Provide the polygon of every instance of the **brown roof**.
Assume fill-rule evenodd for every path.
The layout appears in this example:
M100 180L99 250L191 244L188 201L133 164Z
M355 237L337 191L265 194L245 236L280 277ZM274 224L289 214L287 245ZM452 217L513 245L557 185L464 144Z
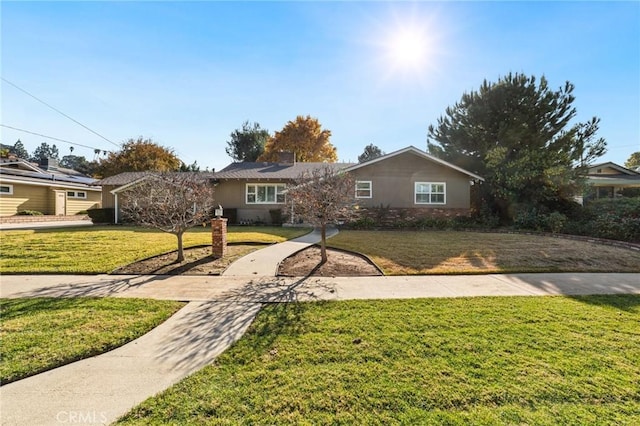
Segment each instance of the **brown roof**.
M96 182L95 185L110 186L119 186L126 185L142 178L148 175L153 175L161 173L157 172L143 171L145 172L126 172L105 178ZM192 173L202 177L203 179L212 178L214 174L210 172L174 172L177 173Z
M240 162L233 163L213 175L214 179L228 180L233 179L267 179L288 180L298 178L302 173L328 166L337 171L341 170L353 165L352 163L322 163L300 162L293 164L285 164L261 162Z

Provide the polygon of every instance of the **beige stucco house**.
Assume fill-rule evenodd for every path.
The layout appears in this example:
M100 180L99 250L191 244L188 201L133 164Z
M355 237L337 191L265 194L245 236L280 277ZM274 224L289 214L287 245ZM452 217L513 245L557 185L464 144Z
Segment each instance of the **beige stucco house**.
M469 214L471 186L484 180L480 176L432 156L411 146L363 163L319 163L295 162L292 156L284 155L279 163L263 162L243 162L233 163L218 172L212 173L206 172L206 177L215 187L215 202L221 205L230 223L272 223L271 211L280 210L287 216L286 187L304 173L323 167L330 167L336 172L343 171L351 173L356 181L353 190L362 214L382 206L388 211L400 212L401 216L413 218L428 216L456 216ZM118 207L127 188L149 175L149 172L131 172L108 177L98 182L102 187L102 207L116 209L116 222L119 221Z
M484 181L482 177L426 153L411 146L360 164L340 163L298 163L294 161L275 163L234 163L213 175L216 185L215 200L226 209L235 209L237 222L271 222L269 210L286 208L286 185L306 171L327 166L353 174L356 181L354 194L363 212L382 206L387 209L400 210L411 217L434 216L453 216L469 214L471 185Z
M101 207L101 188L94 185L95 180L70 169L59 167L56 161L49 160L39 165L14 157L0 159L0 216L12 216L26 210L37 211L47 215L54 215L58 216L73 215L85 210Z

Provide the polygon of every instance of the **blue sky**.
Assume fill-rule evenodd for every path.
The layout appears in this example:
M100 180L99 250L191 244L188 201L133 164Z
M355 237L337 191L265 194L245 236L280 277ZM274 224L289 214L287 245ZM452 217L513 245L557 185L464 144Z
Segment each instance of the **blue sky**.
M370 142L389 152L411 145L426 150L427 128L465 93L513 71L547 78L554 89L569 81L575 84L577 122L601 117L600 135L608 141L609 151L601 160L623 163L633 151L640 151L640 2L187 2L1 2L2 76L116 143L141 135L173 149L184 162L220 170L232 160L224 153L229 134L246 120L255 121L273 133L298 115L314 115L331 133L340 161L355 161ZM3 81L1 87L1 123L105 150L118 148L41 104ZM0 142L12 145L19 137L31 153L43 141L57 144L61 156L69 154L71 145L0 127ZM394 42L398 35L412 31L421 42ZM76 146L73 153L93 159L93 150Z

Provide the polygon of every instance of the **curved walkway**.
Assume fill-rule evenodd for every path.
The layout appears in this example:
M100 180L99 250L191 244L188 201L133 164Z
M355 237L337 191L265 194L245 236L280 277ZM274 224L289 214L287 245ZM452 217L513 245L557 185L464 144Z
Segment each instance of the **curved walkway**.
M313 233L298 239L265 248L242 258L222 276L122 276L6 275L1 277L0 297L82 297L87 296L136 297L190 301L184 308L151 332L113 351L77 362L0 387L0 424L7 425L105 424L112 422L136 405L210 363L230 345L242 336L264 303L327 300L478 296L513 296L601 294L625 293L640 294L640 274L594 274L588 273L443 276L319 277L279 278L274 277L277 265L283 258L319 240L319 234Z
M302 249L321 241L321 235L319 230L315 229L314 231L301 237L269 246L263 249L252 252L234 262L224 271L223 276L243 276L266 277L272 277L276 276L279 263L287 257ZM338 230L330 227L327 231L327 238L331 237L338 233Z

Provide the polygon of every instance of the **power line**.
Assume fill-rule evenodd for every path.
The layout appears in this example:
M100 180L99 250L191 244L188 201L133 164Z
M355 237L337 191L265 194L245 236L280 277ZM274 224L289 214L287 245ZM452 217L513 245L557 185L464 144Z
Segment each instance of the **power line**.
M115 146L119 147L120 146L116 143L98 133L87 126L81 123L63 112L44 101L13 83L2 77L0 79L10 85L31 97L41 103L57 112L75 123L81 126L87 130Z
M22 132L38 136L57 141L67 143L73 145L91 149L95 152L100 151L108 152L107 151L97 148L66 140L50 136L35 132L23 129L18 128L3 124L0 124L0 127L3 127Z

